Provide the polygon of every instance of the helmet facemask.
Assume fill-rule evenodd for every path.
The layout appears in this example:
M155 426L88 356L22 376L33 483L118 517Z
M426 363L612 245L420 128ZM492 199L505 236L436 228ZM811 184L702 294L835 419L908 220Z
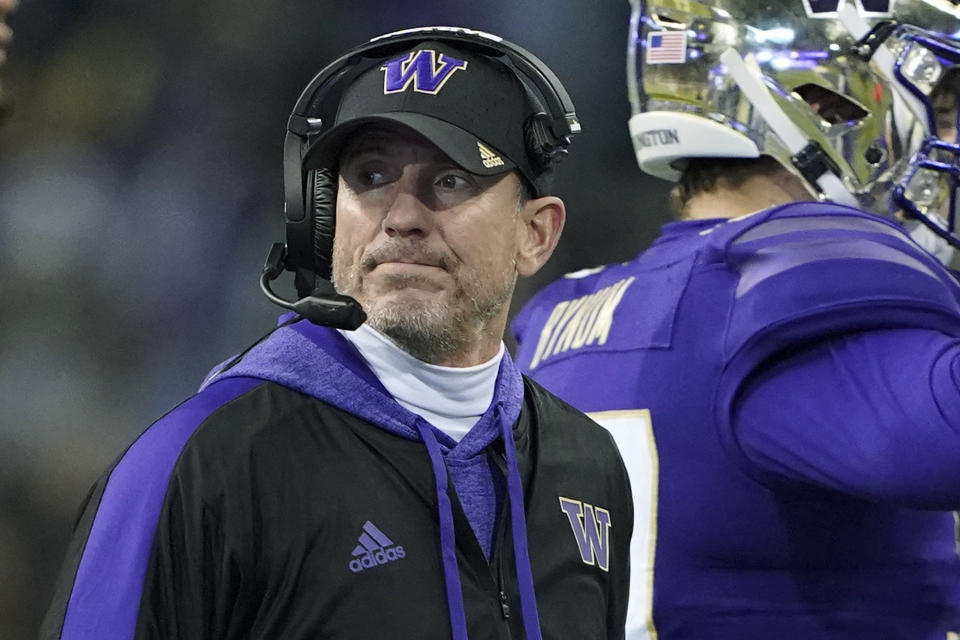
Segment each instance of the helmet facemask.
M921 139L910 146L913 151L903 171L894 178L891 195L893 203L905 218L921 222L936 234L956 247L960 247L960 240L957 236L957 192L960 187L960 145L957 140L958 120L958 92L960 85L960 52L954 43L940 43L923 33L908 33L904 39L906 48L898 58L895 73L902 84L911 89L926 109L926 125Z

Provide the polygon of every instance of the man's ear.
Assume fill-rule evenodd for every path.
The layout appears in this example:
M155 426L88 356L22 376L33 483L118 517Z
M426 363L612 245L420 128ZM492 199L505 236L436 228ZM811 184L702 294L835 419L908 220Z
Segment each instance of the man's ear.
M554 196L546 196L528 200L521 209L518 215L518 240L516 268L519 276L526 277L535 274L546 262L552 254L559 240L565 221L565 207L562 200Z

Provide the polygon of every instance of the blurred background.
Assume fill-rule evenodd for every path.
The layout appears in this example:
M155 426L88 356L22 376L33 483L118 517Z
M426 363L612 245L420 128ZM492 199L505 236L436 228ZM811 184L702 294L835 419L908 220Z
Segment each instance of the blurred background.
M281 153L287 117L301 90L331 58L377 34L414 26L453 24L491 31L534 52L559 74L575 103L584 128L559 171L560 194L568 205L568 223L557 254L539 276L521 283L514 312L535 290L565 272L629 258L649 244L667 215L665 183L641 175L635 166L626 125L629 113L624 66L629 13L627 0L333 1L238 2L234 0L43 0L24 0L8 21L16 35L1 77L15 109L0 133L0 639L34 638L79 508L89 486L146 426L194 391L208 369L268 331L279 312L261 294L256 280L271 242L283 239Z

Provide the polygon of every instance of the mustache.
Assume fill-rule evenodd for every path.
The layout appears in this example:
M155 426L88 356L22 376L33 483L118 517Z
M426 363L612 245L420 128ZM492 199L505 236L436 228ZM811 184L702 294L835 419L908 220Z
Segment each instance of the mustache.
M449 272L453 270L456 261L448 253L430 248L418 241L407 241L391 241L368 251L361 261L361 267L364 272L368 272L372 270L378 265L385 262L396 262L400 261L415 262L439 267Z

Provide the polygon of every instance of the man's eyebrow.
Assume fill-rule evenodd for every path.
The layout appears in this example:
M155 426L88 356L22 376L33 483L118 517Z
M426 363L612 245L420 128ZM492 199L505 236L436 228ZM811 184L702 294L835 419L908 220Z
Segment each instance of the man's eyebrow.
M388 146L382 140L368 138L347 146L342 153L342 159L349 159L360 154L371 153L385 155L390 154Z
M368 154L378 156L396 156L401 155L402 149L392 144L388 137L372 135L346 146L340 156L340 163L348 162L359 156ZM461 167L454 161L438 149L430 149L428 163L437 166L444 166Z

